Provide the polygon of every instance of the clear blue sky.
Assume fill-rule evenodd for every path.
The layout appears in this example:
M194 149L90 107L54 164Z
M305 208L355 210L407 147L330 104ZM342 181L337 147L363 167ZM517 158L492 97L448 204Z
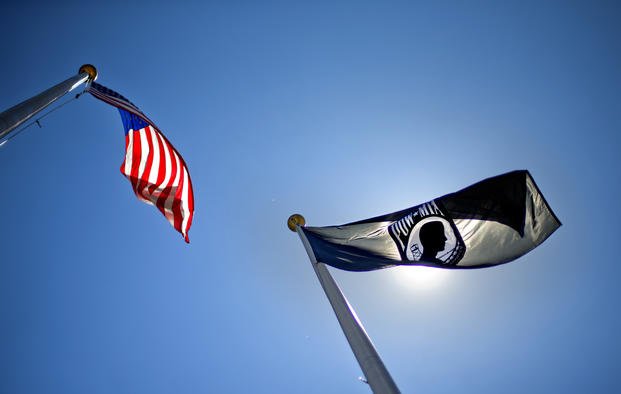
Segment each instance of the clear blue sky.
M137 201L119 169L124 153L123 127L117 111L87 95L66 106L0 148L2 219L0 223L0 393L370 393L357 379L361 373L315 277L299 239L284 226L289 214L300 211L311 225L339 224L399 210L459 189L481 179L515 169L529 169L564 226L537 249L512 264L464 273L412 267L365 273L332 271L356 310L403 393L621 393L620 291L619 228L621 93L621 10L617 2L324 2L258 2L89 4L80 2L39 5L15 1L1 5L0 109L5 109L76 73L82 63L97 65L101 83L127 96L160 126L187 161L195 185L196 212L188 246L155 209Z

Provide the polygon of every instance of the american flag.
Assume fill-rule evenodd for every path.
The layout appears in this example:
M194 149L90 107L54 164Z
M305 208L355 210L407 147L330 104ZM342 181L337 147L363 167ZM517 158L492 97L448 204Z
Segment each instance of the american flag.
M189 243L188 232L192 223L194 208L194 202L193 191L190 176L184 160L153 122L132 103L120 94L97 83L92 82L87 91L96 98L105 102L119 109L125 130L126 152L125 159L120 168L121 172L130 182L135 193L138 198L148 204L156 206L174 228L182 234L185 241Z

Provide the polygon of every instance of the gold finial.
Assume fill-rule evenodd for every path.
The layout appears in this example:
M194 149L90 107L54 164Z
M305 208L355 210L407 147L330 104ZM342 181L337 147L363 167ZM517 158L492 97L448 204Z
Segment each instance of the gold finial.
M294 232L296 231L296 226L298 225L303 227L306 224L305 219L302 215L298 214L294 214L289 217L287 221L287 225L290 230Z
M97 76L98 76L96 68L93 65L89 64L83 64L79 69L79 73L87 73L89 76L89 80L92 81L96 80Z

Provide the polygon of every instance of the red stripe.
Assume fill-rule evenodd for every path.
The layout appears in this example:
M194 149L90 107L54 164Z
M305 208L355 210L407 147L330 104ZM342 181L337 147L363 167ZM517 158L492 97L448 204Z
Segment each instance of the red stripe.
M186 242L190 243L189 242L189 238L187 237L187 233L192 224L194 208L194 200L193 189L189 171L184 161L183 165L186 170L187 174L187 179L185 180L188 184L188 212L186 213L188 216L188 220L185 227L184 231L186 234Z
M136 107L130 103L125 101L120 100L110 96L105 95L95 90L88 90L94 97L111 105L115 107L123 109L136 115L141 118L146 122L154 126L154 122L153 122L143 113Z
M169 187L172 182L173 178L173 164L167 164L166 159L166 154L170 159L170 152L167 146L165 144L164 148L167 152L162 154L163 159L162 167L162 171L164 176L168 168L170 172L169 178L165 184L164 184L162 179L161 187L162 191L157 201L157 206L161 207L162 214L165 214L164 208L165 206L165 202L168 198L170 187Z
M132 165L131 170L130 177L130 181L133 186L135 194L140 198L140 193L138 192L140 185L140 179L138 178L140 161L141 161L141 142L139 134L135 131L130 131L133 135Z
M181 232L182 217L181 204L182 193L183 189L183 184L185 179L183 170L180 167L180 179L176 188L175 195L173 203L173 209L172 209L174 217L174 228Z
M175 171L179 173L179 179L176 184L172 183L171 192L173 196L173 200L172 204L171 209L173 216L173 223L174 228L180 231L180 223L179 219L180 213L180 200L179 202L180 190L181 190L180 185L182 181L182 171L180 167L180 161L178 164L178 155L174 154L173 156L175 164Z

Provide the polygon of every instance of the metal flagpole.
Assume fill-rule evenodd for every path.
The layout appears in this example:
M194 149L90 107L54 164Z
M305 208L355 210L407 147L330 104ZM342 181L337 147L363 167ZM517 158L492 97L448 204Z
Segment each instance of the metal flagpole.
M400 392L381 359L353 309L332 277L324 263L318 262L310 245L301 227L305 225L305 218L297 213L289 217L287 224L291 231L297 232L306 250L319 281L333 309L341 327L360 366L374 394L396 394Z
M39 112L84 82L96 80L97 74L96 67L87 64L80 67L78 74L46 90L39 94L16 105L1 113L0 114L0 140Z

